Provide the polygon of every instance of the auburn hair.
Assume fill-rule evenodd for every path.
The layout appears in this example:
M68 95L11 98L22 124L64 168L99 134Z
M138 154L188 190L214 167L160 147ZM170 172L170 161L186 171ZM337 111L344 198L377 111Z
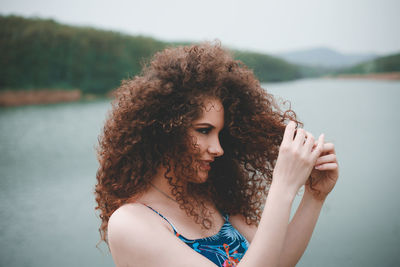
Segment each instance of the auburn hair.
M233 59L230 53L219 44L202 43L197 45L169 48L157 53L145 67L140 75L124 81L116 91L112 107L99 140L98 153L99 166L95 191L96 199L102 222L100 227L101 239L107 242L107 228L109 219L112 213L123 204L134 201L135 197L148 189L153 178L160 166L166 167L165 177L174 188L172 193L182 209L198 223L207 228L212 227L203 199L212 200L218 209L230 214L242 214L248 224L258 224L261 216L263 202L267 195L286 122L292 120L297 122L295 113L290 109L283 111L277 104L273 96L264 90L251 70L241 62ZM191 123L202 115L206 98L215 98L221 101L224 108L224 127L220 133L220 143L224 150L224 155L215 159L206 182L200 184L185 182L196 172L192 168L192 162L196 157L191 146L193 142L188 134Z

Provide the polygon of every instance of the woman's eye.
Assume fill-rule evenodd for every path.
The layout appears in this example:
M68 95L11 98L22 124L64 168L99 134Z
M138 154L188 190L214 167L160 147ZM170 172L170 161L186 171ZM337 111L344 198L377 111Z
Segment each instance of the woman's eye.
M197 132L204 134L208 134L209 133L211 129L209 128L201 128L197 129Z

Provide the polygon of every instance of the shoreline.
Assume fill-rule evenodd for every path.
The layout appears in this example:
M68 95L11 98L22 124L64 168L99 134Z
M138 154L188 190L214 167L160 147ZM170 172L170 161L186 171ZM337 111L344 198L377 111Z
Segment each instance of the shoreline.
M359 74L341 74L333 76L323 76L323 78L334 79L361 79L380 80L390 80L394 81L396 80L400 80L400 72L387 72L385 73L379 73Z
M66 102L73 102L78 101L82 99L82 93L79 89L71 90L57 90L43 89L41 90L28 90L26 91L22 90L14 91L8 90L4 91L0 91L0 107L10 107L31 105L48 104L52 104Z
M0 91L0 107L12 107L32 105L54 104L68 102L76 102L84 99L91 100L97 99L98 95L87 94L89 95L83 95L80 89L69 90L55 89L42 89L40 90L8 90ZM388 72L386 73L353 74L326 75L328 76L315 77L315 78L330 79L345 79L349 80L352 79L375 80L400 81L400 72ZM110 92L106 97L112 97Z

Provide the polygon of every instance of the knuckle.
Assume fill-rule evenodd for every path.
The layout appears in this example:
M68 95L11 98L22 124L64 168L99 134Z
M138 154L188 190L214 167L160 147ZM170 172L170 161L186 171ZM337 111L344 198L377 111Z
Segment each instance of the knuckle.
M301 157L302 161L306 163L310 163L312 160L310 156L306 154L302 154Z
M282 143L280 147L280 151L283 152L288 152L290 150L290 146L286 143Z
M320 154L323 150L323 146L319 145L318 145L315 150L316 150L316 153Z
M299 157L301 160L302 156L299 150L295 149L294 148L291 152L293 156L298 157Z
M305 154L303 153L298 156L300 161L304 163L308 163L309 159L309 157Z

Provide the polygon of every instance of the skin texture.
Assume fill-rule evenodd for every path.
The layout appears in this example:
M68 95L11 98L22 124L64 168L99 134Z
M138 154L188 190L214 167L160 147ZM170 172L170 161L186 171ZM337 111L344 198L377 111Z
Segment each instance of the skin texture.
M285 114L293 114L271 109L273 104L266 95L254 87L245 105L232 105L232 92L226 95L216 89L199 94L197 105L199 109L188 120L180 139L185 141L182 151L175 147L172 141L168 143L175 155L166 149L163 155L167 158L176 155L173 161L160 160L148 177L134 172L128 183L119 182L121 178L116 177L110 185L114 190L108 189L109 178L104 175L116 174L117 169L109 170L113 165L106 166L106 162L113 160L110 151L100 151L100 160L103 164L98 173L97 198L102 214L104 231L116 266L215 266L212 262L191 249L175 236L171 227L166 221L145 206L150 206L165 216L186 238L195 239L211 236L217 233L224 222L219 210L231 213L230 223L252 243L238 266L294 266L306 249L325 199L336 183L338 176L338 166L333 144L324 142L323 134L316 141L310 133L297 127L298 123L292 121L285 125ZM107 133L103 139L103 149L117 150L114 144L127 138L118 139L115 135L121 127L129 127L118 123L120 115L122 124L127 119L120 107L135 99L125 95L133 88L121 88L122 97L105 127ZM295 194L305 184L303 199L292 220L289 222L290 212ZM133 185L141 190L126 192L127 198L119 190L119 185L128 187ZM239 188L231 187L231 183L238 183L239 187L247 190L249 194L240 193ZM214 59L207 59L215 71ZM230 172L240 166L245 171ZM127 104L127 111L135 113L134 109ZM249 180L253 183L253 187L245 187ZM165 125L164 130L175 131ZM236 118L239 110L243 116ZM211 52L207 46L206 56ZM186 162L182 156L191 158ZM117 206L113 200L120 199ZM224 195L228 190L233 195ZM133 150L125 149L134 155ZM124 168L133 167L132 163ZM237 93L246 89L240 88ZM223 187L218 191L220 183ZM263 113L262 109L270 110ZM264 190L257 194L258 189ZM193 96L191 88L189 95Z
M192 123L192 126L187 133L192 137L198 152L199 157L194 163L194 167L197 171L197 177L196 182L203 183L207 180L209 171L211 170L211 163L214 162L215 158L222 156L224 152L219 140L219 135L224 126L224 108L218 99L208 99L205 103L205 110L202 117Z

